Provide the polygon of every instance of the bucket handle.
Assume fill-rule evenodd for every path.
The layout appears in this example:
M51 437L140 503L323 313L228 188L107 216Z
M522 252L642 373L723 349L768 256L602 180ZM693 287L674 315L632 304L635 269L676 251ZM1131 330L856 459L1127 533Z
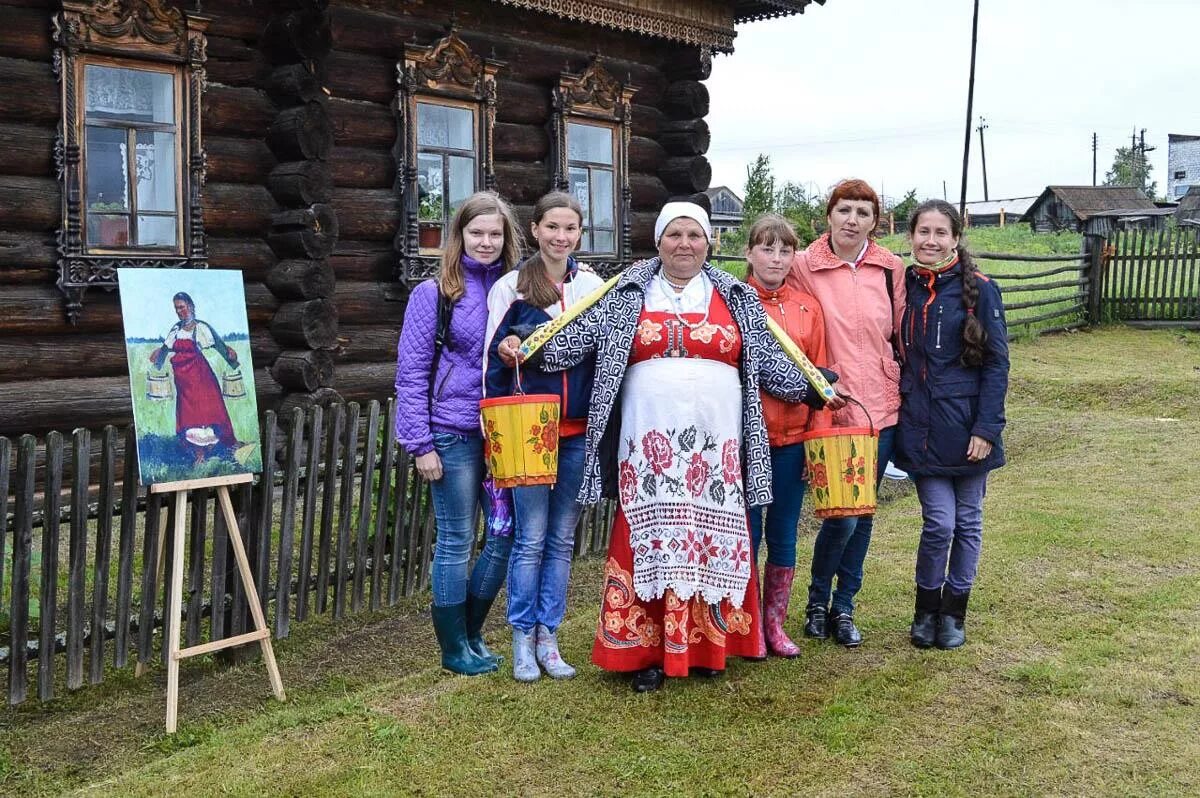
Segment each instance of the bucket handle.
M870 414L866 407L859 401L851 396L844 394L841 395L845 400L858 406L863 411L867 418L870 430L873 437L877 434Z

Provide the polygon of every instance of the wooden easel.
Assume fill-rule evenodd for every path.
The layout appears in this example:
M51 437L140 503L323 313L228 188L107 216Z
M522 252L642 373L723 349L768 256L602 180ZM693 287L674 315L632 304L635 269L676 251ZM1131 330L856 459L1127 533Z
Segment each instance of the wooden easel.
M156 484L149 487L150 493L174 493L175 518L172 541L172 569L169 592L171 605L167 608L165 635L168 667L166 729L168 733L175 733L177 725L180 660L256 641L260 644L274 695L280 701L286 700L267 625L228 490L229 486L253 481L253 474L234 475ZM180 627L184 566L184 545L187 499L189 490L215 487L254 625L254 631L228 638L182 649L180 645Z

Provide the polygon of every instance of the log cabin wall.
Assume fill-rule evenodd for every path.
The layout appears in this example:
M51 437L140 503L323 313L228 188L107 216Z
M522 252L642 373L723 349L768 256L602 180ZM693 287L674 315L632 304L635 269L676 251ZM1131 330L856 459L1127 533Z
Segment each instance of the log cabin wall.
M650 254L655 213L668 198L693 195L709 185L706 77L712 63L701 47L575 21L492 2L320 2L245 3L240 0L203 0L203 15L212 19L207 31L207 90L203 97L203 145L208 161L203 207L210 268L238 269L244 276L260 409L278 406L285 393L304 397L333 389L350 401L390 396L406 290L394 279L402 211L396 185L396 66L406 43L431 44L446 34L451 23L476 55L505 62L497 77L498 100L494 139L496 189L516 206L524 224L536 199L552 187L551 99L562 73L580 74L597 55L605 71L635 88L628 158L633 256ZM52 153L61 112L49 20L60 6L46 0L0 0L0 329L0 435L128 422L131 413L117 293L91 289L76 325L69 325L55 280L61 196ZM286 56L279 44L279 22L304 9L327 21L332 49L314 59L301 52ZM333 145L327 152L307 151L284 131L297 107L328 119ZM329 254L282 240L289 233L326 233L337 225ZM332 374L323 353L332 354Z

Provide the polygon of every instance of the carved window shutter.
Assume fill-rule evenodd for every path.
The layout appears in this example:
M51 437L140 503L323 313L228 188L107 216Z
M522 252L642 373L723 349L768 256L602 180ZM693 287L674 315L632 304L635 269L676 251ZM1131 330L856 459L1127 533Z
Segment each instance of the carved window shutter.
M54 68L61 90L62 114L55 151L57 171L62 190L62 222L58 235L59 267L58 287L63 291L68 319L74 324L82 310L84 293L91 286L115 289L117 268L208 267L201 203L206 167L201 141L201 97L205 87L206 38L208 18L170 8L161 0L115 0L104 3L63 0L62 11L53 16ZM171 75L171 93L159 91L160 102L145 125L108 126L111 152L123 153L129 162L122 191L135 195L142 180L153 185L156 171L173 167L174 197L160 191L162 207L147 199L144 216L139 217L136 206L115 211L109 206L123 206L128 202L94 202L97 224L124 216L127 229L136 230L139 220L161 232L130 244L127 236L97 234L91 242L83 226L89 211L84 207L87 176L85 118L90 102L103 115L120 116L119 109L138 108L156 102L140 90L156 84L153 75ZM90 66L94 74L109 77L107 93L87 83L84 75ZM169 142L160 149L158 143L142 144L143 132L151 140ZM169 108L171 119L159 119L158 110ZM160 233L168 227L173 219L173 237ZM130 145L120 141L127 134Z

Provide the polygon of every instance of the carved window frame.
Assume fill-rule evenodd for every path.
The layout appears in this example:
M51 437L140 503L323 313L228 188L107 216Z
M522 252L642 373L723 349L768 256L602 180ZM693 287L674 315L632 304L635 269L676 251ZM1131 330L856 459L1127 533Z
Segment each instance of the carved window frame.
M559 83L552 93L552 159L554 166L553 184L558 191L569 191L569 166L568 125L575 122L611 127L615 132L614 143L615 247L615 257L624 263L632 259L631 230L631 192L628 160L632 121L632 98L638 87L621 84L605 69L598 58L594 58L581 74L561 72ZM606 263L614 258L613 253L582 254L581 260Z
M495 125L497 98L496 76L505 62L477 57L452 26L447 35L430 45L407 44L404 48L403 60L397 64L398 89L395 105L398 135L392 152L397 166L394 190L400 198L401 224L394 241L397 253L396 280L411 286L437 273L441 249L421 248L418 185L417 102L470 108L475 112L476 190L495 190L493 133Z
M201 100L206 84L205 65L208 18L167 7L162 0L115 0L99 3L82 0L62 0L62 10L52 17L54 70L60 84L61 118L55 149L56 169L62 192L62 214L58 240L58 287L63 292L68 320L74 325L82 311L84 294L89 287L117 288L117 268L207 268L207 256L201 202L206 166L201 141ZM173 252L141 248L88 251L83 234L84 171L82 137L85 108L83 70L89 63L164 71L166 65L176 74L177 164L177 240L182 245Z

